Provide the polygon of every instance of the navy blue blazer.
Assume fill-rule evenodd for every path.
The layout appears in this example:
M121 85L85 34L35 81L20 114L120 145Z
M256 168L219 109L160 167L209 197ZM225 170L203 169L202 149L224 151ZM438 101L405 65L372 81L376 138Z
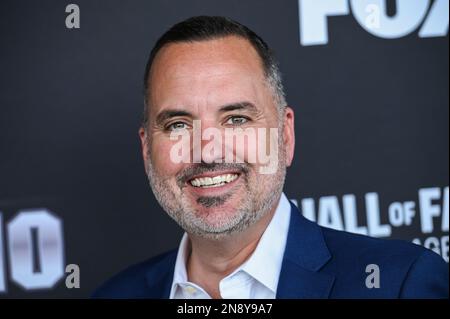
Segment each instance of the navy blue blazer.
M322 227L304 218L296 206L291 203L291 216L287 241L277 291L277 298L449 298L449 265L436 253L417 245L402 241L377 239ZM108 281L93 294L93 298L169 298L177 253L177 249L132 266ZM366 279L372 272L366 273L366 266L370 264L376 264L379 268L379 288L367 288Z

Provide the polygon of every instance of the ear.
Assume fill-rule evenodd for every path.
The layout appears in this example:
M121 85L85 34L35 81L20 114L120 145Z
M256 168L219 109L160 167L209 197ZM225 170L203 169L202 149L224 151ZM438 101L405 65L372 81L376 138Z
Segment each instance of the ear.
M147 165L149 159L148 158L148 149L149 147L148 142L148 138L144 128L141 127L139 130L139 134L141 142L141 150L144 163L145 167L145 170L148 166Z
M294 113L293 109L288 106L287 105L284 114L283 138L286 155L286 166L289 167L293 160L295 148L295 140Z

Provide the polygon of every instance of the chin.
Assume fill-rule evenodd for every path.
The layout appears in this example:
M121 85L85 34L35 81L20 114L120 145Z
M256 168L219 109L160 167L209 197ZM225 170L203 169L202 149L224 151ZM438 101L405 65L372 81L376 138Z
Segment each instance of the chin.
M237 223L236 219L241 219L238 210L235 208L220 208L216 207L208 208L200 207L195 213L197 218L203 225L207 225L209 229L210 228L217 229L222 229L226 225L232 224L231 229L234 225L233 221Z

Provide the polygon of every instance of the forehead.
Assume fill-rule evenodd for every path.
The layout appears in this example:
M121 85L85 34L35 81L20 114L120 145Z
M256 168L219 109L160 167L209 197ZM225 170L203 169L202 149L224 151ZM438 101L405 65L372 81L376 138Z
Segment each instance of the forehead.
M149 98L152 109L166 106L175 106L172 104L182 104L183 106L205 104L225 104L234 99L258 99L263 97L266 85L261 59L255 49L246 39L232 36L211 40L191 42L173 43L163 47L156 56L149 75Z

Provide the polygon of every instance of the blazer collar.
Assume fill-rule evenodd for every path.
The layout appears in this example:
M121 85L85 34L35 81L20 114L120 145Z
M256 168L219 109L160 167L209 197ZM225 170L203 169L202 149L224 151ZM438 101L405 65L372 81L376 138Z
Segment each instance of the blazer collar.
M288 235L277 291L277 298L328 298L334 281L334 276L319 271L331 258L331 255L327 247L320 227L302 216L298 208L291 201L291 217Z
M166 255L159 261L146 273L146 277L147 283L149 287L148 293L144 298L157 299L169 299L171 287L172 283L177 253L176 249Z

